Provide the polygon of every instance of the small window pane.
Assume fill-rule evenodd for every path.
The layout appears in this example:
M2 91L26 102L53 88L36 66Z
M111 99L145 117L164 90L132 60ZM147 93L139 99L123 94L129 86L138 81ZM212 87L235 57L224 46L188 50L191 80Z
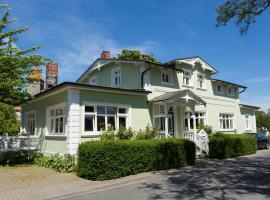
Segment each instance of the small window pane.
M119 108L118 112L120 113L118 114L125 114L126 112L126 108Z
M105 114L105 107L103 106L98 106L97 109L97 113L100 114Z
M111 126L115 131L115 117L113 116L108 116L107 119L108 126Z
M92 106L85 106L85 112L89 112L93 113L94 111L94 107Z
M103 116L97 116L97 127L98 131L106 130L105 129L105 117Z
M107 114L116 114L116 107L107 107Z
M85 131L93 131L94 129L93 130L94 124L94 116L85 116Z
M63 128L64 130L63 123L63 117L60 117L59 131L59 133L63 133Z
M126 118L124 117L119 117L119 129L121 127L125 127L126 129Z

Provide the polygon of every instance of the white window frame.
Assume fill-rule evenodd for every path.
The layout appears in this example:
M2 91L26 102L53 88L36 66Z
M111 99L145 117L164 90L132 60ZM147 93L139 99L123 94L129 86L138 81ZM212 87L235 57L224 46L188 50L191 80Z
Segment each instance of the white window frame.
M125 117L126 119L126 128L132 127L131 126L130 120L131 116L131 108L129 105L113 104L108 103L104 104L105 103L87 102L83 102L82 111L82 115L83 117L82 122L83 136L92 135L99 135L103 132L102 131L98 131L97 122L97 117L100 116L105 116L105 130L107 130L108 126L107 117L110 116L115 116L115 131L118 131L120 127L119 126L119 118L121 117ZM88 115L94 116L94 127L93 131L85 131L85 116ZM99 106L104 107L116 107L117 110L115 115L113 114L107 114L106 108L105 109L105 114L98 114L97 111L97 107ZM90 113L86 113L85 110L85 106L90 106L94 107L94 112ZM119 113L119 108L123 108L126 109L126 113Z
M236 126L235 125L235 115L232 113L219 113L219 130L222 131L234 131ZM224 128L223 129L223 125L225 121L225 126L228 126ZM231 125L232 123L232 127Z
M92 85L97 85L97 76L92 76L94 77L89 78L89 84Z
M46 109L46 136L54 136L58 137L61 136L66 136L67 124L67 114L68 116L67 106L65 102L64 103L54 104L56 105L48 106ZM59 117L63 117L63 133L58 134L60 133L51 132L51 128L52 124L51 123L51 119L56 120L56 118L61 118ZM57 116L52 117L50 116L52 108L53 109L55 113L56 108L57 109L64 109L63 111L63 115L59 115L56 117ZM55 125L55 120L54 123Z
M205 75L201 73L197 73L197 83L196 81L197 85L197 89L206 89L205 79ZM203 82L202 83L202 86L200 86L199 81ZM200 75L202 78L199 78Z
M205 111L195 111L195 123L194 121L194 117L191 112L184 112L184 121L183 125L184 125L183 127L185 131L189 131L194 130L194 125L196 122L196 120L203 120L204 125L207 125L207 116ZM188 127L186 130L185 121L186 119L188 123ZM190 128L191 121L193 121L193 128ZM196 123L196 129L198 129L198 125ZM198 113L198 117L196 117L196 113ZM203 115L204 116L200 116L201 112ZM188 114L188 115L185 114L189 113Z
M29 111L25 113L25 130L26 134L30 135L36 135L36 111L34 110L30 111ZM30 128L33 129L31 128L33 127L28 127L29 124L28 121L31 120L30 124L31 122L31 125L29 126L34 126L33 134L30 133L29 130ZM34 117L33 118L29 118L29 115L34 115Z
M121 72L121 67L118 67L111 70L111 86L114 87L121 87L122 80L120 79L122 79ZM117 82L119 83L115 84L116 77L117 78L118 81ZM115 73L116 72L118 72L118 75L116 76Z
M185 86L189 87L193 87L192 78L192 71L190 70L185 70L187 69L183 70L183 76L182 85ZM186 84L185 78L186 80L188 77L189 83L190 84ZM190 75L185 74L187 73Z
M234 96L235 94L234 87L228 87L227 90L229 96ZM230 90L231 92L232 93L229 92Z
M216 92L218 94L222 94L220 95L224 94L224 86L221 84L216 84L216 88L215 86ZM221 90L222 91L218 91L218 86L220 86Z
M173 85L174 80L173 79L173 71L169 70L161 70L161 83L167 85ZM165 76L169 77L168 78L168 81L164 81L163 78Z
M247 131L251 131L252 130L251 125L251 115L249 114L245 114L244 118L245 116L245 130Z

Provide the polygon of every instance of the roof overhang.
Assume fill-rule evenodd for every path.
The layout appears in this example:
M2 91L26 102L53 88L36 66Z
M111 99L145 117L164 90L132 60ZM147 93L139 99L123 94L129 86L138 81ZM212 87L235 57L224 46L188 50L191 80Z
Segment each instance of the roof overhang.
M230 82L217 79L212 78L211 81L214 82L220 83L228 85L233 85L240 88L246 89L247 87L242 85Z
M239 104L240 108L244 108L251 109L259 110L260 108L261 107L251 105L243 104Z
M194 101L197 105L198 104L206 106L206 102L197 95L190 90L189 89L185 90L181 90L172 92L167 92L148 101L152 103L157 102L165 102L172 103L176 102L180 100L184 100L187 103L189 103L190 100Z

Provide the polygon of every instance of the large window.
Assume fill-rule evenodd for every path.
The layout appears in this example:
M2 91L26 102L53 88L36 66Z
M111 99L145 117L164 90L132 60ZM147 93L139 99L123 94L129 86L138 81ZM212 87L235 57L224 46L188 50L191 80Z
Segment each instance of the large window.
M251 130L251 121L250 116L251 115L247 114L245 116L245 130Z
M205 88L205 84L204 79L205 79L203 74L197 74L197 88L204 89Z
M220 123L220 130L231 131L233 131L234 127L234 115L232 114L225 114L221 113L219 117Z
M85 105L84 116L84 131L87 132L98 132L100 131L107 130L109 126L113 129L116 130L120 128L121 126L127 128L128 128L127 120L128 116L128 108L126 107L109 106L95 105Z
M49 110L48 128L48 131L49 135L64 135L65 133L65 123L66 125L65 119L65 115L66 115L65 111L65 107L61 106L56 106L58 107L51 107Z
M33 111L29 111L31 112L27 112L26 115L25 125L26 133L32 135L36 134L35 133L36 119L36 113Z
M190 86L192 86L191 77L191 72L189 71L184 71L183 74L183 85Z
M121 85L121 69L119 66L118 68L112 69L111 76L111 83L112 87L120 87Z
M161 73L161 83L166 84L173 84L173 75L172 71L168 70L162 70Z
M160 132L165 132L165 117L163 113L162 115L160 115L154 116L154 126L155 130L159 131ZM168 111L168 132L172 134L174 133L174 116L173 107L170 107Z
M194 117L191 112L185 112L184 129L187 130L194 130ZM200 125L206 125L206 116L205 112L195 112L195 116L196 130L199 126Z

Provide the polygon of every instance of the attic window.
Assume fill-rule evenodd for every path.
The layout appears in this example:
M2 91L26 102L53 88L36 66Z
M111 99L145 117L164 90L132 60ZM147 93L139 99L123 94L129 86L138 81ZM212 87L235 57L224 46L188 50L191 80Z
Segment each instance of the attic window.
M92 76L89 80L89 84L92 85L97 85L97 77L95 75L93 78Z
M161 83L166 84L172 84L173 82L173 76L172 71L166 70L162 70L161 73Z
M230 96L234 96L234 88L230 87L228 89L228 93Z
M217 86L216 84L216 92L219 94L223 94L223 89L222 85L218 84Z
M112 69L111 74L111 83L112 87L120 87L121 85L121 68L120 67Z
M189 71L184 71L183 74L183 85L187 86L191 86L192 85L191 82L191 72Z

